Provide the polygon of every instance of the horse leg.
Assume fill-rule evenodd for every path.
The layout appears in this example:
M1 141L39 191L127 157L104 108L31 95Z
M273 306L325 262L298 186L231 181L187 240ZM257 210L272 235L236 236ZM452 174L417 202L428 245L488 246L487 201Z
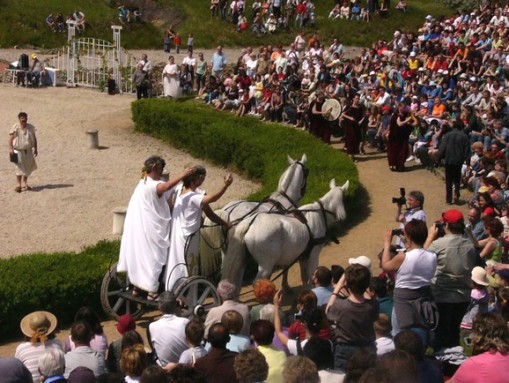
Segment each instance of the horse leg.
M305 287L312 287L312 279L314 272L318 266L318 257L321 251L321 247L315 246L307 259L299 261L301 276L302 285Z
M289 285L288 280L288 269L285 269L282 276L283 276L282 283L282 289L285 293L288 292L292 291Z

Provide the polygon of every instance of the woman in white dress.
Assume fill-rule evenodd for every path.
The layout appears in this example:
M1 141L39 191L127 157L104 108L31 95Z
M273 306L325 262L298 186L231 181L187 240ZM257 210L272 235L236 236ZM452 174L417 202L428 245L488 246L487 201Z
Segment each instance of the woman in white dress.
M195 171L191 174L183 179L183 183L180 188L177 185L174 205L172 213L171 228L171 235L169 255L165 276L166 286L166 291L173 291L175 284L180 280L190 275L197 275L199 270L198 257L198 233L201 225L202 209L209 219L215 223L224 226L228 229L231 225L223 220L214 213L209 204L218 200L226 191L229 186L233 181L232 175L228 174L224 179L224 186L218 191L210 195L206 195L204 191L199 188L205 180L206 174L206 169L201 166L197 166Z
M178 66L175 62L174 56L169 56L169 60L163 70L163 77L164 97L170 97L175 98L180 96L181 92L180 82L179 77L179 71Z

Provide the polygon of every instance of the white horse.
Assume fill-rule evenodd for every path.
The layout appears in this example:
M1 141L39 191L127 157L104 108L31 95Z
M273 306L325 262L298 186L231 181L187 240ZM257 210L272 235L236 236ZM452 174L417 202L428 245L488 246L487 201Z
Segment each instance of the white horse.
M281 176L279 180L277 191L271 194L269 198L261 202L251 202L242 200L230 202L222 208L215 211L216 214L226 221L231 222L235 225L245 219L253 216L260 212L283 212L297 207L305 192L307 183L307 178L309 171L306 166L307 158L305 153L300 160L294 160L288 155L287 157L289 166ZM200 256L201 268L202 274L207 275L218 269L218 261L216 255L225 243L226 239L225 234L220 226L216 225L206 218L200 232L201 236Z
M289 267L298 261L300 264L302 283L307 286L318 264L318 258L321 250L328 240L327 232L334 223L345 219L346 215L343 198L349 184L347 180L343 186L337 186L334 179L330 181L330 190L316 202L303 206L295 211L284 214L275 214L261 213L241 222L228 233L229 243L223 262L223 271L222 278L227 278L236 284L240 289L246 265L247 252L252 255L258 266L258 273L256 278L269 278L275 266ZM287 287L284 280L282 286Z

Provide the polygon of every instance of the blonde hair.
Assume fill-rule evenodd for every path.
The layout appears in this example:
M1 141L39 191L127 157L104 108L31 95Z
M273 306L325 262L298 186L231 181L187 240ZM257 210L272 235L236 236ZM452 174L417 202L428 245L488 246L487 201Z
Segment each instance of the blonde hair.
M126 376L137 377L141 376L143 372L146 367L146 362L147 356L143 345L139 344L136 344L127 348L122 351L122 355L120 361L120 366L122 371Z

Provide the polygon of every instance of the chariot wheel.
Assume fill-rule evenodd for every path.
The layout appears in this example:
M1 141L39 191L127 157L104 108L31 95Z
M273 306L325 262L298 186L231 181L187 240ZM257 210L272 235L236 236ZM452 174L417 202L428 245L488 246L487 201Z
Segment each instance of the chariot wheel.
M100 298L102 306L106 314L113 319L118 319L122 314L131 314L135 320L139 318L144 314L144 307L142 299L136 298L132 296L132 290L126 273L121 273L117 272L117 263L114 263L107 271L102 281Z
M194 276L188 278L176 288L175 294L182 303L182 307L181 316L185 317L202 316L212 308L220 305L221 303L219 295L214 284L209 280L203 277Z

